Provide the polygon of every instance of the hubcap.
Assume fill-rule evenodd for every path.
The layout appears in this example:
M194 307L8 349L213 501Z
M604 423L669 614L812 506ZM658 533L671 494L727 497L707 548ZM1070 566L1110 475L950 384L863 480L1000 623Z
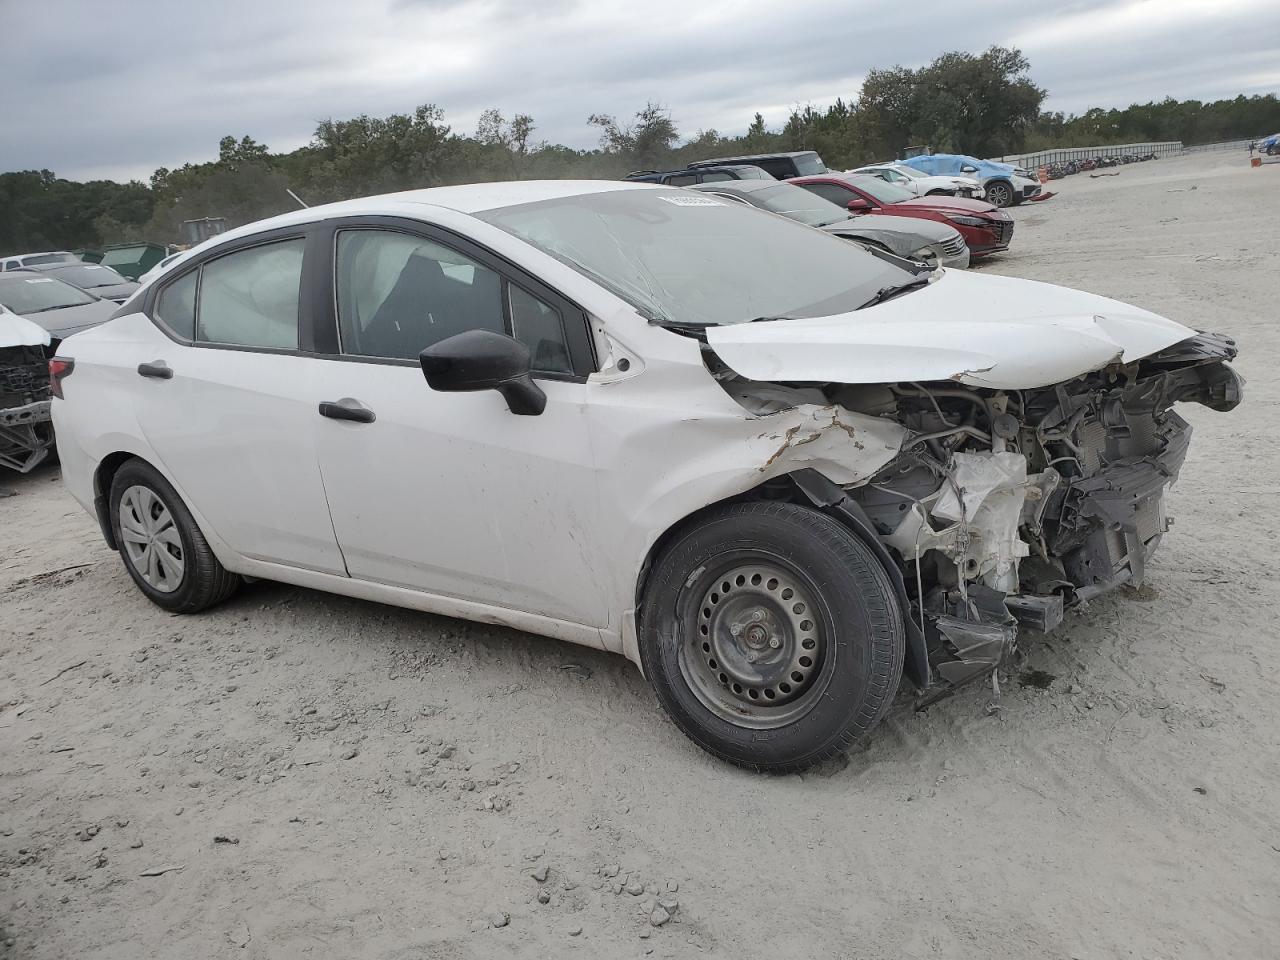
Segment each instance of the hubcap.
M733 566L722 573L703 592L683 649L682 669L692 690L709 710L736 724L760 727L779 726L809 709L826 653L824 633L810 592L795 575L774 564L754 563Z
M179 588L184 577L185 565L182 541L169 509L150 487L135 485L126 489L121 497L119 505L120 534L125 555L133 568L148 585L159 592L169 593Z

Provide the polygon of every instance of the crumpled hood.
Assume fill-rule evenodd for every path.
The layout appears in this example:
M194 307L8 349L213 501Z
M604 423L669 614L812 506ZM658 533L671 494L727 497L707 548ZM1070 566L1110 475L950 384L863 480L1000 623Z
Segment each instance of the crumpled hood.
M728 367L747 379L770 381L829 382L856 384L952 380L966 385L1002 389L1024 389L1054 385L1117 361L1131 362L1195 335L1194 330L1140 308L1089 293L1035 281L943 270L937 280L923 288L860 311L819 318L759 322L707 328L707 341Z
M50 335L45 329L22 316L2 310L0 310L0 348L27 346L47 346L51 341Z

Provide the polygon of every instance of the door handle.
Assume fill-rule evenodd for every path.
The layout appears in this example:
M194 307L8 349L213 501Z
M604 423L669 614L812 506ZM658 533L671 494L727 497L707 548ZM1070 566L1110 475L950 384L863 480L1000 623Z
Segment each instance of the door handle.
M371 423L375 421L375 413L353 398L342 398L336 401L323 401L319 403L319 413L324 417L361 423Z
M171 379L173 376L173 370L162 360L158 360L153 362L139 364L137 368L138 374L144 377L160 379Z

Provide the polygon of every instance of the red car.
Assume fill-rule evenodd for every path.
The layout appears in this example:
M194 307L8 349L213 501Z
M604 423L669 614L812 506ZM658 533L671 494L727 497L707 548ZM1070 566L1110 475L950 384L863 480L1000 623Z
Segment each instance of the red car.
M873 213L930 219L955 227L963 236L970 249L971 257L976 258L1008 249L1015 225L1007 213L988 202L943 195L916 197L904 189L869 175L828 173L794 178L789 181L856 213Z

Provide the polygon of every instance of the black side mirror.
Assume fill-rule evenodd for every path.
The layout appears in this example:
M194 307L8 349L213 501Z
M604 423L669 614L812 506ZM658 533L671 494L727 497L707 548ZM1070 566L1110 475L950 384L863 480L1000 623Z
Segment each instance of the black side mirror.
M546 407L546 396L530 376L531 359L528 348L512 337L486 330L475 329L452 336L424 349L418 357L428 385L433 389L444 392L475 391L493 389L502 394L511 412L518 415L540 415Z

